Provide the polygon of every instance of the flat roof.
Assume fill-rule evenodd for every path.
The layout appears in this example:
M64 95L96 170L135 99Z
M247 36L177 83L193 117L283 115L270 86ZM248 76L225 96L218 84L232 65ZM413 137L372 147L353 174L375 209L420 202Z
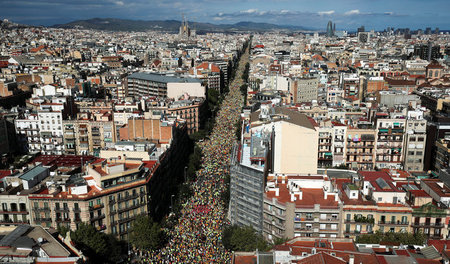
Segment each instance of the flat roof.
M160 74L152 73L137 72L128 76L129 79L138 79L156 82L163 83L201 83L201 80L192 78L184 78L172 76L168 76Z
M19 176L20 179L28 181L31 180L48 169L41 166L37 166Z

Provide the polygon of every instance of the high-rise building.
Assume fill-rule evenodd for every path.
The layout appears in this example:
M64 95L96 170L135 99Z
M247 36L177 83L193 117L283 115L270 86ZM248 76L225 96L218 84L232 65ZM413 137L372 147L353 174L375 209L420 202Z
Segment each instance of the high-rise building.
M334 35L333 32L333 25L332 21L329 21L327 25L327 31L326 33L327 37L332 37Z
M365 28L366 27L362 26L358 28L357 31L358 33L363 32L365 32Z
M432 42L430 42L427 44L415 45L414 48L414 56L419 56L421 59L430 61L433 59L437 59L441 57L440 54L440 47L436 45L437 46L433 46Z

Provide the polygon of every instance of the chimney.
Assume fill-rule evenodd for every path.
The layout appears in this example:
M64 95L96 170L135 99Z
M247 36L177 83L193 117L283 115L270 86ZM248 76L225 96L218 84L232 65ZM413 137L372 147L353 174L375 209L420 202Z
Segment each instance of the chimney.
M354 255L349 255L349 260L348 264L354 264Z

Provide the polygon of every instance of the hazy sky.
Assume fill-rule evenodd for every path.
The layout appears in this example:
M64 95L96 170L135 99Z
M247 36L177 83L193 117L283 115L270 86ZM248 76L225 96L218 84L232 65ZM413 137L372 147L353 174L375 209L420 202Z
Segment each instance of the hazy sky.
M156 0L0 0L0 18L6 18L15 22L39 25L50 25L69 22L74 20L98 17L105 18L118 18L148 20L160 20L173 19L180 20L183 13L190 21L209 22L219 24L235 23L241 21L263 22L286 25L295 25L325 30L327 22L331 20L336 23L336 29L354 30L361 25L365 25L366 30L374 29L379 30L389 26L397 28L408 27L412 29L430 27L444 29L450 29L450 0L271 0L186 0L182 1Z

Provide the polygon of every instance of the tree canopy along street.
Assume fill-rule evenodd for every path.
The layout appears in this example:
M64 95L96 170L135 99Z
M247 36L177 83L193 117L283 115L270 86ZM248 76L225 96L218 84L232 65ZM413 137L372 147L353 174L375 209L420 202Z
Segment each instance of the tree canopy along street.
M203 154L202 166L197 172L197 179L192 185L193 194L182 206L181 214L175 227L169 231L169 241L166 247L150 253L149 263L231 263L231 253L226 250L222 243L222 232L225 226L229 224L226 219L226 207L221 195L226 189L225 177L229 174L229 166L231 162L231 153L233 144L236 139L236 124L239 119L244 100L240 88L245 82L242 78L245 66L249 60L248 45L240 59L234 79L229 86L229 91L223 101L217 114L214 127L208 139L199 143Z

